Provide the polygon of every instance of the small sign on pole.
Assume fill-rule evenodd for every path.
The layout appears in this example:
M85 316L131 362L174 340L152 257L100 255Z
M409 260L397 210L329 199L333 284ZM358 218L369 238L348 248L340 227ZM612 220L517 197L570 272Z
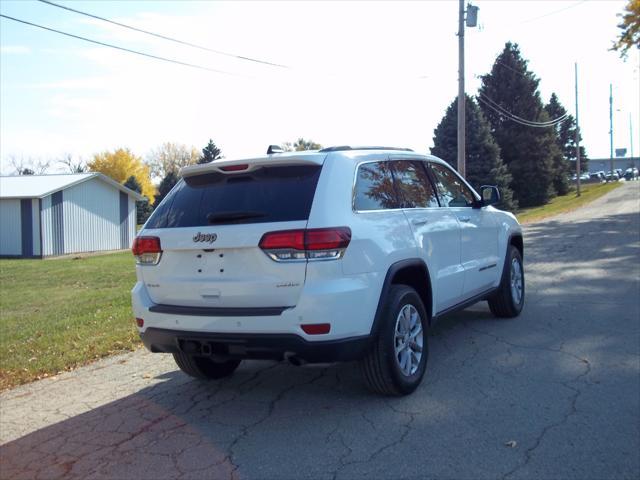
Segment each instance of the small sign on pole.
M627 148L616 148L615 151L615 156L618 157L625 157L627 152Z

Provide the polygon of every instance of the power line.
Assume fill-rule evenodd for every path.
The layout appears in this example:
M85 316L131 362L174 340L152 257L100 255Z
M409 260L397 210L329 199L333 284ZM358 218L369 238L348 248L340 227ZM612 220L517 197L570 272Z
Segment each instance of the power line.
M505 113L514 118L518 120L539 126L543 126L552 125L561 122L569 114L567 113L555 119L543 122L539 122L525 119L516 115L509 111L493 100L485 94L481 94L487 102L488 101L496 107L500 109Z
M588 0L582 0L575 3L565 7L550 12L533 18L528 19L524 21L520 22L520 24L524 24L528 23L544 18L548 17L567 10L578 6L586 2Z
M496 112L503 117L516 123L526 126L536 128L550 128L566 120L566 117L559 117L561 118L558 122L550 124L537 124L524 121L510 115L506 112L497 108L489 103L481 97L477 97L479 101Z
M497 60L495 60L494 64L496 64L513 72L525 78L531 78L524 73L504 63ZM477 78L481 79L483 75L475 75L475 78Z
M279 64L244 56L226 52L195 44L145 30L118 22L102 17L49 1L50 0L37 0L42 3L76 13L121 27L169 41L194 48L225 56L232 57L238 59L267 65L280 68L289 68L288 66Z
M482 94L477 96L477 99L485 105L504 117L510 120L523 125L536 128L547 128L552 127L566 120L568 116L568 113L550 121L546 122L537 122L524 119L512 113L505 109L485 95Z
M533 125L525 122L522 122L516 119L511 117L500 110L493 106L482 98L483 97L479 96L476 98L482 103L489 108L493 110L503 117L506 117L507 119L519 124L526 126L537 128L548 128L548 126L543 126L545 127Z
M0 14L0 17L28 25L38 28L95 44L135 54L154 59L189 67L207 71L215 73L236 76L237 74L181 61L134 50L80 36L65 32L41 25L2 14Z
M486 96L481 94L478 98L480 100L486 105L493 109L502 115L518 123L529 126L543 128L552 127L566 120L568 116L568 112L560 117L546 122L537 122L522 118L510 112Z
M496 59L495 63L525 78L529 78L526 74L504 63L497 60Z

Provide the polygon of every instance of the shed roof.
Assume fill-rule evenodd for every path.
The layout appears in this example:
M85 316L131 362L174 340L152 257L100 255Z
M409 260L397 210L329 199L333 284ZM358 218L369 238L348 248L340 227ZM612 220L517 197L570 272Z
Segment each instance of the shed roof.
M109 177L97 172L90 173L68 174L36 175L0 176L0 198L43 198L53 193L70 187L89 180L93 178L97 178L109 184L137 200L142 200L145 198L138 193L122 185Z

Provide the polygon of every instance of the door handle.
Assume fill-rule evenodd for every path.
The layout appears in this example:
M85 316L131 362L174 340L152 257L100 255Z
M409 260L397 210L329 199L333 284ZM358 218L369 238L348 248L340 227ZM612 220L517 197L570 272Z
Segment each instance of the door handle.
M424 225L428 223L428 220L414 220L412 221L413 225L418 226Z
M470 222L470 217L459 217L459 219L461 222L465 222L466 223Z

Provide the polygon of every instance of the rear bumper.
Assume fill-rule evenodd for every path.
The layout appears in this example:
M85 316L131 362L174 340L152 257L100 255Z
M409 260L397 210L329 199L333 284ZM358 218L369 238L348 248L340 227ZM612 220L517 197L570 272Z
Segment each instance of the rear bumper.
M138 281L132 291L132 303L134 316L144 320L144 326L138 330L143 333L150 328L210 334L250 335L292 335L309 343L330 342L370 335L380 292L372 280L377 280L376 274L365 274L361 276L353 276L330 281L317 281L307 280L295 306L237 308L235 305L226 305L221 309L219 305L199 306L163 305L154 302L150 297L144 282ZM317 335L308 335L302 328L303 324L331 323L330 333Z
M213 355L222 357L252 359L273 359L280 360L288 356L298 357L310 363L317 362L349 361L363 358L371 344L371 337L364 336L335 340L310 342L295 334L244 334L214 333L174 330L150 327L139 334L145 346L152 352L176 353L181 351L188 354L208 356Z

